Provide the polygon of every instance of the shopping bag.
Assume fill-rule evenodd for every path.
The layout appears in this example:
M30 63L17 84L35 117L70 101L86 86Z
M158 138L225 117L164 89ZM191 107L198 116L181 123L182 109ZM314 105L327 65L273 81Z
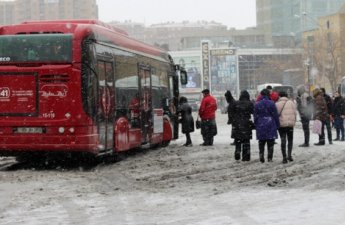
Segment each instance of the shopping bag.
M313 133L318 134L320 135L321 133L322 122L320 120L316 119L315 119L313 123L312 131Z

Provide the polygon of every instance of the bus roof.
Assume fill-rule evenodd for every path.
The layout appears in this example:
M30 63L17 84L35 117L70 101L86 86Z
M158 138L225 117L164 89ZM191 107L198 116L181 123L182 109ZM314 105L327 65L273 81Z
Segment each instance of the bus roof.
M75 40L82 39L89 35L94 35L94 39L100 42L116 45L116 46L138 52L151 55L156 57L160 57L166 61L170 61L170 58L166 51L157 47L142 42L129 37L127 33L121 29L112 26L103 22L96 20L56 20L54 21L27 21L20 24L4 26L0 27L0 35L37 34L69 33L73 35Z

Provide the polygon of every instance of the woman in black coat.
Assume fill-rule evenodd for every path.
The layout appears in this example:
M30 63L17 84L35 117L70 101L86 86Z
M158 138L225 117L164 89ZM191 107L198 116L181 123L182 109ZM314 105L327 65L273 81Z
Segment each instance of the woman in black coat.
M241 150L242 152L242 161L250 161L250 139L252 139L252 135L253 123L251 119L251 115L253 114L254 109L254 105L252 101L250 101L250 97L249 93L245 90L243 90L240 95L239 100L234 102L231 106L230 109L232 117L232 131L231 138L235 138L235 160L240 160L241 156Z
M183 96L181 96L180 99L180 105L178 111L178 112L181 117L180 121L182 125L182 134L183 132L186 136L186 143L183 145L188 147L192 146L192 142L190 137L190 133L193 132L194 132L194 120L192 114L192 109L188 102L187 98Z
M227 124L229 125L232 124L232 119L233 121L232 114L230 109L232 105L233 103L234 105L235 100L233 96L232 95L231 91L227 90L224 96L225 96L226 100L228 104L227 108L228 118ZM231 144L231 145L235 145L235 139Z

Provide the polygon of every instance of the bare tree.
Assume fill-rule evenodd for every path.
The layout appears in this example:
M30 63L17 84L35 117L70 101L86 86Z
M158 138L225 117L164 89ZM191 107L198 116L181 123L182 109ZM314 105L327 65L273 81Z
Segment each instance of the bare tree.
M302 69L303 62L302 61L302 55L296 53L296 55L279 55L271 57L264 61L263 63L257 71L257 79L260 81L257 83L283 83L283 80L284 72L288 70L295 69ZM303 79L303 74L300 74L301 78L299 78L299 80Z
M337 89L342 77L341 71L341 63L342 55L344 55L344 50L342 47L342 43L344 43L344 38L336 32L329 30L325 31L320 28L314 32L314 35L312 41L308 40L307 46L307 56L311 62L311 66L317 68L318 74L315 78L314 83L316 86L325 87L328 83L330 87L332 92Z

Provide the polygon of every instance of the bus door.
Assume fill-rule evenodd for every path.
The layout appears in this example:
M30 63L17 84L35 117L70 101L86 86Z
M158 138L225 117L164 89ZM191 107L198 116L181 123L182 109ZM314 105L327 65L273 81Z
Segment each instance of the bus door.
M99 88L98 89L99 98L98 111L98 116L97 120L98 124L98 131L99 135L100 145L105 147L101 150L104 151L113 150L114 144L114 139L113 141L114 133L114 126L113 122L114 118L114 112L113 114L114 109L115 97L114 78L113 73L114 75L114 70L113 63L108 61L102 60L97 60L98 70L98 79L99 77L98 84Z
M146 66L139 65L139 81L141 97L141 113L140 111L141 117L141 121L142 139L142 143L146 143L149 142L149 138L151 133L152 123L152 108L151 81L151 71L150 67Z

